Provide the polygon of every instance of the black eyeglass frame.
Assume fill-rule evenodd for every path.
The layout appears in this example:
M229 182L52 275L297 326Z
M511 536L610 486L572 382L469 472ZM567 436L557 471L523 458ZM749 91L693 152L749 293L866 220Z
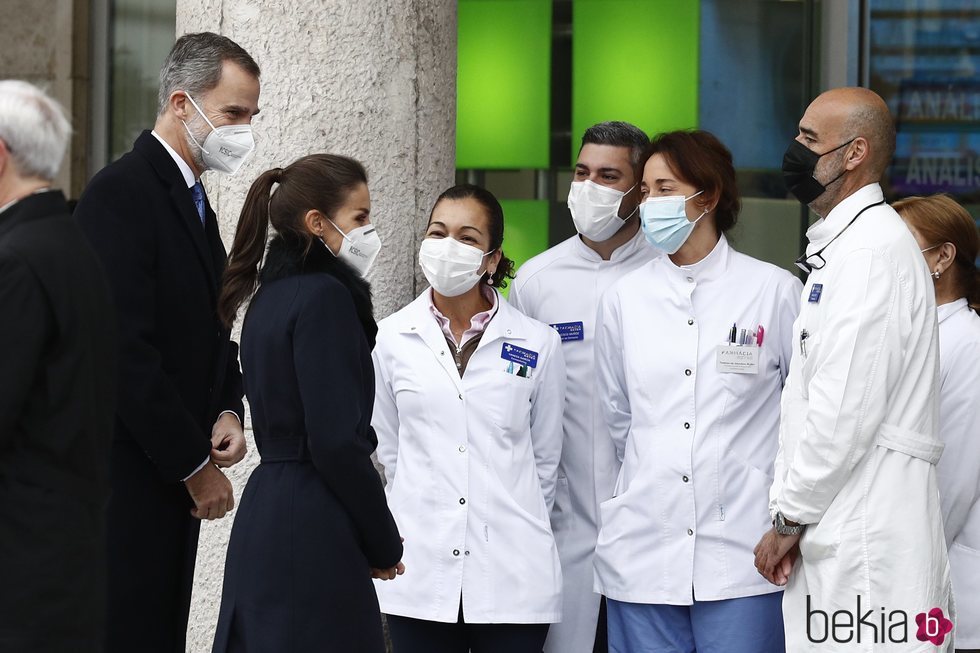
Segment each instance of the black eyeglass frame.
M871 208L885 204L884 198L880 201L866 206L859 211L844 228L839 231L830 241L816 252L810 255L804 254L799 257L795 260L795 264L803 271L808 274L815 270L821 270L826 264L826 260L821 254L866 211ZM820 261L820 265L812 264L807 261L815 257Z

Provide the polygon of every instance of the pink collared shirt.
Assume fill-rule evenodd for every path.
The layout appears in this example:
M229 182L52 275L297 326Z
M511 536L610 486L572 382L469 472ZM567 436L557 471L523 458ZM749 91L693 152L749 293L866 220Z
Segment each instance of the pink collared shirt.
M457 342L451 328L450 320L437 309L432 299L432 292L430 288L429 303L430 309L446 338L459 349L475 336L482 335L488 324L495 314L498 308L497 292L489 286L481 283L480 287L483 295L491 304L491 309L478 313L472 317L469 328L462 333L461 342Z

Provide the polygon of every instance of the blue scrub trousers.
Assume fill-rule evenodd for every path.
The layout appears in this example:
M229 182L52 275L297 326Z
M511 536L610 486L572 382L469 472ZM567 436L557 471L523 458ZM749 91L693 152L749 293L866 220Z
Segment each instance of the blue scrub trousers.
M785 653L785 641L781 606L783 593L781 591L764 595L716 601L696 601L691 606L657 605L629 603L607 599L609 653Z

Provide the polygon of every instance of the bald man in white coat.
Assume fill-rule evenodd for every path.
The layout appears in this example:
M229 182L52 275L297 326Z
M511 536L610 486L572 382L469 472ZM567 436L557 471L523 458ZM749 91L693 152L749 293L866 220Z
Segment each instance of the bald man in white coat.
M785 588L783 608L788 651L873 651L932 652L953 650L953 623L949 567L941 518L936 469L943 447L937 436L938 343L934 291L918 246L899 216L885 203L878 183L894 151L894 126L884 101L868 89L844 88L825 92L812 103L799 123L799 135L787 151L782 168L790 191L822 218L807 231L809 246L799 263L810 271L802 296L801 312L794 327L794 353L782 399L780 438L770 505L775 525L756 546L756 565L762 575Z

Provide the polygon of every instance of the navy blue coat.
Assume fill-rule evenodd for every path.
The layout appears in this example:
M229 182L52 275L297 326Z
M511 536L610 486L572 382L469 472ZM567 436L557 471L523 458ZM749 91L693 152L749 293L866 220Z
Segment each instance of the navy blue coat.
M377 442L370 424L374 398L374 373L370 353L377 328L371 315L370 290L357 274L315 242L307 255L277 238L271 243L259 289L252 301L243 324L241 359L257 449L263 459L249 480L236 515L228 551L221 608L213 652L353 651L384 652L379 608L369 568L391 568L401 559L402 547L395 522L388 509L381 480L369 457Z

